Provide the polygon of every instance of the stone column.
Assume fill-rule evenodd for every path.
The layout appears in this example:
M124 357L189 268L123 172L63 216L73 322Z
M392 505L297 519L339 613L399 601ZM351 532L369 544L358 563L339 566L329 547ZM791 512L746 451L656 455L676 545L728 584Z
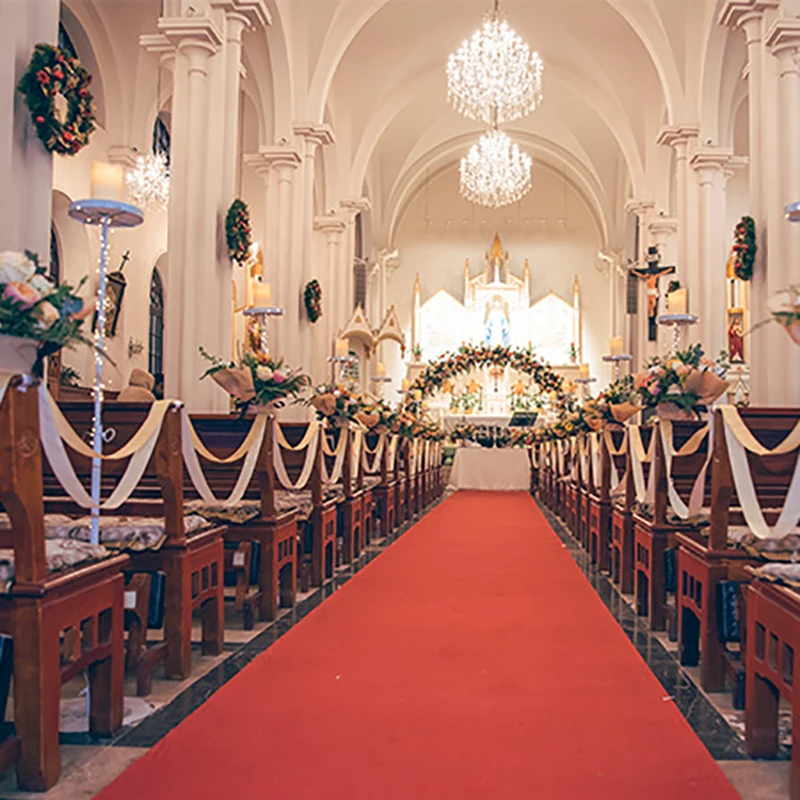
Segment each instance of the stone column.
M207 180L208 145L209 81L210 62L222 44L222 34L212 20L206 17L161 18L158 30L177 51L172 112L172 142L170 201L168 213L168 244L169 256L166 301L166 392L184 401L191 410L224 410L228 404L227 397L210 382L199 382L198 377L208 365L198 353L199 344L217 355L227 356L231 345L218 325L208 325L209 319L219 319L219 289L216 268L216 221L215 204L210 200L217 195L218 187Z
M676 218L659 216L649 222L648 229L650 245L658 247L662 265L671 265L675 264L673 251L677 249L674 245L680 243L680 236L675 243L675 238L679 231L679 224ZM673 276L665 276L659 280L659 314L667 313L666 296L669 281L673 279L681 279L681 275L677 274ZM658 332L658 341L655 350L660 353L665 352L672 344L672 330L659 327ZM686 279L681 280L686 285ZM656 354L651 350L651 355Z
M53 156L47 152L35 133L24 98L16 89L19 79L27 68L36 44L42 42L56 43L60 4L58 0L41 0L37 3L26 0L3 0L0 30L0 103L3 109L3 120L0 126L0 186L4 187L0 201L0 250L23 251L27 249L38 253L44 264L49 260L49 252L53 175Z
M634 358L633 363L637 369L656 352L656 343L648 343L647 290L644 281L637 280L638 293L637 312L636 318L629 316L628 323L628 340L630 344L630 351ZM642 266L646 266L645 262L650 241L649 224L655 208L655 204L652 200L642 201L633 200L627 204L625 210L629 213L635 215L639 221L639 243L635 261Z
M800 110L800 19L778 19L767 33L765 42L777 60L778 72L778 95L776 127L778 138L777 163L779 167L780 183L772 188L772 194L778 193L777 208L782 209L791 204L800 202ZM770 230L770 256L766 274L767 294L770 296L796 282L800 271L800 225L779 219L776 215L774 237ZM770 403L793 406L800 403L800 349L775 325L769 325L770 355L773 363L790 364L790 368L770 372ZM766 317L766 310L759 309L755 316Z
M329 372L326 359L333 354L333 341L337 332L336 323L337 315L335 286L341 281L340 268L340 247L343 233L346 229L346 223L336 215L315 217L313 229L325 235L326 247L326 262L324 267L319 270L319 278L323 293L323 318L316 324L319 329L319 334L315 339L315 346L312 354L313 374L315 380L325 380Z
M342 260L341 283L342 291L340 297L339 311L340 317L339 324L340 328L347 323L354 309L354 268L355 246L355 218L360 213L368 210L371 206L367 198L347 198L340 201L340 208L347 224L341 255ZM380 320L371 320L372 324L376 327L380 324Z

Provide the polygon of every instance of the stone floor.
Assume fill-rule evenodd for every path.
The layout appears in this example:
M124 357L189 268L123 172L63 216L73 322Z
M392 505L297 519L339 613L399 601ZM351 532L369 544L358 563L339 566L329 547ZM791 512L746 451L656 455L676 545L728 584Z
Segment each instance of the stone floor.
M193 672L191 678L177 682L154 677L152 694L144 702L136 699L133 679L126 682L126 714L135 713L135 721L125 727L109 741L98 742L89 736L81 709L83 682L79 678L64 687L62 714L62 778L54 788L44 794L30 794L17 791L13 773L0 779L0 800L31 798L62 800L92 797L137 758L203 703L207 698L377 556L392 542L380 540L352 567L341 569L326 585L300 596L295 609L285 610L274 623L257 623L254 631L242 631L241 618L226 609L225 653L216 657L203 657L199 648L199 623L195 631L196 646L193 650ZM631 597L622 596L604 575L599 573L557 518L545 510L547 518L598 594L666 690L664 702L675 702L744 800L788 800L789 761L790 747L784 745L779 761L755 761L748 758L744 749L742 714L732 709L729 695L706 695L698 686L696 671L679 666L676 647L665 635L652 633L645 622L636 616ZM395 536L401 536L411 526L407 523Z

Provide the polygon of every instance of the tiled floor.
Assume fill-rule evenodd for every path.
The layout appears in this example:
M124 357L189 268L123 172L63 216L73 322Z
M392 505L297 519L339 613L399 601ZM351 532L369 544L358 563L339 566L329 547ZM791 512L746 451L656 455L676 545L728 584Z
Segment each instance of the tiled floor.
M275 623L257 624L254 631L243 631L237 617L226 621L225 652L219 657L203 657L197 648L193 655L194 666L192 678L179 682L154 679L152 693L146 700L156 709L143 720L122 729L110 742L94 742L87 733L62 733L62 778L54 788L43 794L29 794L17 791L13 773L0 782L0 800L17 800L36 797L57 800L92 797L137 758L192 712L220 687L347 581L353 574L379 555L391 543L383 541L373 546L355 567L342 570L322 588L300 596L295 609L286 610ZM607 578L588 563L588 558L556 517L544 508L545 515L598 594L664 687L664 702L675 702L744 800L788 800L789 750L784 748L779 761L753 761L745 754L740 712L733 712L728 695L707 695L699 689L692 671L678 665L675 646L665 636L652 634L645 622L636 616L631 599L620 595ZM81 686L80 681L65 688L65 697L76 696ZM135 685L129 680L125 691L133 696ZM405 525L396 536L402 535L411 525Z

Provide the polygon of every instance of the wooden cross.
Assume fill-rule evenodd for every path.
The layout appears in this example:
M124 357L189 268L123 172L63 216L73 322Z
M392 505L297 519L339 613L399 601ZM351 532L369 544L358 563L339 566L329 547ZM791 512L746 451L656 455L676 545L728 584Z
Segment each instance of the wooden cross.
M657 246L652 246L648 248L647 264L646 268L633 267L629 272L637 278L646 281L648 308L648 340L653 342L657 341L657 334L656 321L658 314L658 307L659 291L658 282L660 278L669 275L675 274L676 266L665 266L660 264L660 258Z

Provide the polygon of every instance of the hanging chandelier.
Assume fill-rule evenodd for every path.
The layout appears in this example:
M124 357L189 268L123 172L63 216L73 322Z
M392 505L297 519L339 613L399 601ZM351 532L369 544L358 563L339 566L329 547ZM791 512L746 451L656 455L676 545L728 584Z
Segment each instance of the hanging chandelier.
M163 209L167 208L169 197L169 170L165 153L156 153L145 156L138 156L135 168L129 171L126 176L126 182L129 194L138 207L148 209L158 208Z
M493 11L487 14L482 27L453 54L449 57L447 67L448 99L459 113L484 124L505 123L524 117L536 109L542 100L542 84L543 62L536 52L532 52L526 42L500 17L499 0L495 0Z
M462 197L475 204L495 209L517 202L531 190L532 160L530 156L520 150L517 144L512 142L508 135L497 129L493 129L482 136L461 161L460 169L461 185L460 190Z

